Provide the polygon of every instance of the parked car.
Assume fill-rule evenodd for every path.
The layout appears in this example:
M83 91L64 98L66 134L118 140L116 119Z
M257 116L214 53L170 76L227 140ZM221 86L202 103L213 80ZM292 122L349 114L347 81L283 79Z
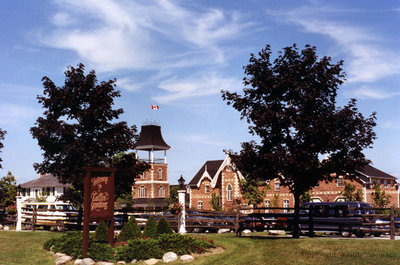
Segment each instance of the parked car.
M373 210L367 208L372 208L372 205L362 202L314 202L310 203L305 203L301 205L299 224L300 230L303 232L309 232L309 224L308 224L311 205L313 210L312 216L313 220L313 231L332 232L337 232L344 237L350 237L353 233L358 237L362 237L367 234L366 230L370 229L371 227L361 225L364 223L373 223L376 221L374 217L362 216L365 215L374 214ZM293 230L293 217L286 217L289 229Z
M26 203L22 204L22 222L25 228L29 230L32 229L33 221L33 209L35 208L38 210L36 218L36 226L43 226L43 229L48 230L53 226L55 230L62 231L64 230L65 226L75 225L75 218L77 218L78 214L77 210L71 205L67 203L59 202L54 202L50 203L46 202L47 203Z

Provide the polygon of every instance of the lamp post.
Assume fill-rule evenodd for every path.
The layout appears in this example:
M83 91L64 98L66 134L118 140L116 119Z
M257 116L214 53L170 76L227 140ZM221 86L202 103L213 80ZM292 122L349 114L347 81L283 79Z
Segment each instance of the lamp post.
M17 194L16 198L17 206L17 218L16 231L21 231L22 229L22 198L21 193L22 189L21 185L18 185L17 188Z
M182 210L178 218L178 231L180 234L184 234L186 233L185 224L185 198L186 192L184 183L185 181L182 176L178 179L179 186L178 195L178 200L180 205L182 205Z

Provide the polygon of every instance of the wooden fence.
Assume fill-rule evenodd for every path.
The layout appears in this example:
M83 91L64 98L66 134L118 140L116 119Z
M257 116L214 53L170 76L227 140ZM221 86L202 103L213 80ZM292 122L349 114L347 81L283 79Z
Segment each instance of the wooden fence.
M186 232L215 232L221 229L231 230L235 231L236 235L240 235L243 230L247 229L260 231L280 229L290 231L294 229L293 225L294 223L293 208L282 208L272 207L252 208L236 207L235 211L226 212L222 211L187 210L185 222ZM301 214L299 220L300 230L310 236L312 236L319 231L329 231L360 235L371 233L375 235L379 235L385 233L390 233L390 238L394 239L395 233L400 231L400 208L348 208L349 212L344 216L336 216L332 215L320 216L316 216L313 212L312 205L311 208L303 209L308 211ZM25 228L34 231L37 226L42 226L44 230L53 227L56 231L73 230L80 230L82 226L83 214L82 208L78 211L54 210L45 210L33 208L23 208L22 218L22 222ZM143 228L149 216L153 216L157 220L164 217L176 232L178 229L178 216L169 213L166 208L141 208L115 209L115 226L118 230L128 221L131 216L135 217L139 226ZM353 210L363 210L364 214L349 214ZM382 221L376 224L376 218L378 218Z

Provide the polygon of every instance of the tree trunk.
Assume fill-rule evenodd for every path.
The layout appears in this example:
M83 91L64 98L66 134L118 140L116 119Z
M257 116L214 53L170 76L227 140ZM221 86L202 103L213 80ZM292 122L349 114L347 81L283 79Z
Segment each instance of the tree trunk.
M298 238L300 237L299 220L299 216L300 198L300 194L295 192L294 195L294 199L295 203L294 208L294 214L292 226L292 232L293 238Z

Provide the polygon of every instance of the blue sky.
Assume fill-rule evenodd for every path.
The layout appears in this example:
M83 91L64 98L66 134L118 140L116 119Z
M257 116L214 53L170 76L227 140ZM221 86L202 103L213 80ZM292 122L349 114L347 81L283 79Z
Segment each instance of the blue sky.
M243 66L247 64L250 53L258 53L267 43L271 45L274 55L284 47L297 43L301 49L306 44L317 46L319 56L331 56L334 63L343 59L347 80L340 88L337 102L340 107L352 97L357 98L359 110L366 116L375 110L378 114L375 147L365 152L377 168L395 176L400 177L400 91L399 87L400 73L400 3L396 1L269 1L256 0L242 1L174 1L170 0L150 1L67 0L41 1L22 1L2 0L0 4L0 93L0 128L8 131L2 152L3 166L0 177L11 171L20 183L39 177L31 165L41 161L41 151L28 131L43 112L35 97L42 92L41 78L46 75L61 86L64 80L64 72L68 65L85 64L87 71L94 69L100 81L115 78L122 96L116 100L116 107L121 107L126 111L120 118L139 127L151 117L161 123L164 140L173 147L168 152L169 178L171 183L176 183L181 173L188 182L206 160L225 159L224 149L240 150L240 143L252 139L245 122L239 119L239 113L221 100L220 89L238 91L242 90ZM151 104L159 104L160 110L150 111Z

